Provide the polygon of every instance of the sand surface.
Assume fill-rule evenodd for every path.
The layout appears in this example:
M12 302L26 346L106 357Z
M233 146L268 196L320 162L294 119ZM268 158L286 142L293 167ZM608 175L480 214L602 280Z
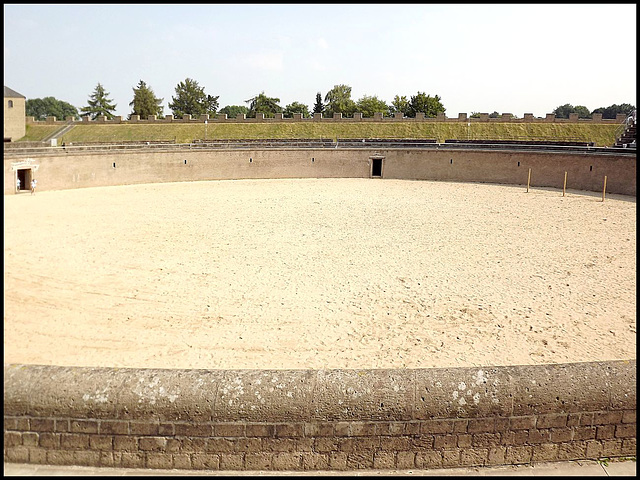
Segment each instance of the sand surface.
M153 184L4 195L4 362L13 363L124 367L233 369L408 368L514 365L628 359L636 358L636 198L595 193L540 189L501 185L379 179L282 179Z

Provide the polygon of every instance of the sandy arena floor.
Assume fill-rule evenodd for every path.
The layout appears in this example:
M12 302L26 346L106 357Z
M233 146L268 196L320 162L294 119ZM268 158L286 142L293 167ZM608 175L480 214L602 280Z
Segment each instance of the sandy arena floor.
M153 184L4 195L4 362L13 363L151 368L266 369L373 368L483 366L631 359L636 355L636 197L608 195L604 204L597 193L541 189L499 185L369 179L296 179L288 180L246 180Z

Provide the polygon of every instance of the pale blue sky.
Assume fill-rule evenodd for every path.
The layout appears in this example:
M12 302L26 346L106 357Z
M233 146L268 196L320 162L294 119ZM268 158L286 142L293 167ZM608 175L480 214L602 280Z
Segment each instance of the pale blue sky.
M134 88L141 79L162 99L165 115L177 84L191 77L209 94L219 96L219 105L247 105L246 100L261 92L280 99L281 107L298 100L312 108L318 91L324 96L335 84L351 85L353 101L370 94L390 104L395 95L415 95L418 91L440 96L448 117L457 117L458 113L487 112L544 115L562 104L583 105L590 110L622 103L636 104L636 4L297 4L168 4L34 5L4 4L4 85L30 98L54 97L83 108L99 81L117 106L115 115L128 116Z

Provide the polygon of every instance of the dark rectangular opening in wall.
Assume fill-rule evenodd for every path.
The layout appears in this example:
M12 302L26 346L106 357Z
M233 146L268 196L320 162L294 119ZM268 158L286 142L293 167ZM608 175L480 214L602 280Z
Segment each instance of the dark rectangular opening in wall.
M372 174L371 172L372 177L381 177L382 175L382 159L372 159Z
M592 166L590 166L590 171L592 171Z
M113 168L116 168L116 164L115 161L113 164Z
M30 189L30 184L32 177L31 173L31 169L18 169L17 172L17 180L19 180L20 184L19 190L26 190Z
M518 167L520 167L520 162L517 163Z

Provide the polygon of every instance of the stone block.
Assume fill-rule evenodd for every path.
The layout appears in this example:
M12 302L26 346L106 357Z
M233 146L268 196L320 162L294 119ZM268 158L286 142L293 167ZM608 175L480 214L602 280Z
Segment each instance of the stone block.
M129 422L125 421L119 421L101 420L99 424L98 432L101 434L122 435L129 434Z
M398 451L396 457L396 467L399 469L406 469L413 468L417 466L419 468L423 468L420 466L418 466L416 461L417 455L421 455L421 453L416 454L415 452L409 451ZM441 463L441 457L440 460Z
M5 461L12 463L29 463L29 448L21 445L16 446L5 447Z
M595 439L596 433L596 427L592 426L579 426L573 428L573 440L584 440Z
M215 424L213 427L213 433L215 436L226 437L241 437L245 436L245 424L241 423L225 423L221 424Z
M167 441L166 437L141 437L139 440L139 449L143 451L164 451Z
M120 456L120 468L144 468L145 464L145 454L138 452L122 452Z
M615 438L623 438L636 437L636 423L632 424L627 424L617 425L615 429Z
M34 432L24 432L22 435L22 445L29 447L33 447L38 445L38 440L39 436L38 433Z
M286 453L277 453L273 455L272 462L272 468L275 470L291 470L296 471L302 469L302 453L292 453L288 452Z
M573 460L577 460L591 457L585 457L587 450L587 442L577 441L579 442L574 441L570 443L566 443L558 444L557 455L557 460L560 461Z
M286 423L282 424L275 424L275 437L300 437L304 436L304 424L300 423Z
M548 444L541 444L533 446L532 457L532 462L550 462L555 461L557 453L558 445L552 444L546 443Z
M224 453L220 455L220 470L242 470L244 467L244 454L236 454Z
M64 433L60 435L60 445L62 449L68 450L85 449L89 447L89 435L85 434L78 434Z
M178 469L192 469L191 456L190 454L172 454L173 462L173 467L171 468Z
M304 428L304 435L307 437L326 437L334 435L334 427L333 423L328 422L324 423L317 422L319 423L305 423Z
M467 448L465 449L461 449L460 458L461 465L466 466L481 466L485 464L487 459L488 453L488 449L481 449Z
M245 456L245 468L248 470L270 470L272 466L272 458L273 454L269 453L247 453Z
M550 428L550 441L553 443L558 443L569 442L573 439L573 435L574 431L569 428Z
M216 454L198 452L191 455L191 468L199 470L201 469L212 470L218 470L220 467L220 456Z
M130 435L151 436L155 436L159 435L159 425L157 422L131 421L129 424Z
M73 463L74 465L85 466L98 466L100 463L100 452L95 451L83 450L70 452L72 453Z
M173 460L172 455L164 453L148 453L146 460L146 468L153 469L173 469Z
M373 459L374 453L369 451L365 451L363 452L356 452L347 454L346 465L347 469L351 470L356 469L373 469Z
M374 453L373 462L373 469L391 469L395 468L395 452L380 451Z
M596 439L601 440L614 438L615 434L615 430L616 426L614 425L600 425L596 427Z
M213 429L212 425L204 423L200 424L195 424L175 423L175 435L178 436L201 437L208 437L213 435ZM158 430L158 426L156 424L156 431Z
M113 437L109 435L101 435L95 434L97 435L89 435L89 447L93 450L98 450L109 451L113 450Z
M458 439L457 435L450 434L452 435L434 435L434 449L449 449L457 447Z
M567 414L547 414L538 416L536 424L537 428L565 427L567 424Z
M523 464L531 462L533 446L519 446L513 445L511 446L507 446L505 454L505 459L506 463L511 464Z
M302 469L305 470L329 470L329 464L328 455L319 453L311 452L303 452L301 461Z
M136 452L138 449L137 437L121 436L114 436L113 441L113 446L114 450L118 451L127 452Z

